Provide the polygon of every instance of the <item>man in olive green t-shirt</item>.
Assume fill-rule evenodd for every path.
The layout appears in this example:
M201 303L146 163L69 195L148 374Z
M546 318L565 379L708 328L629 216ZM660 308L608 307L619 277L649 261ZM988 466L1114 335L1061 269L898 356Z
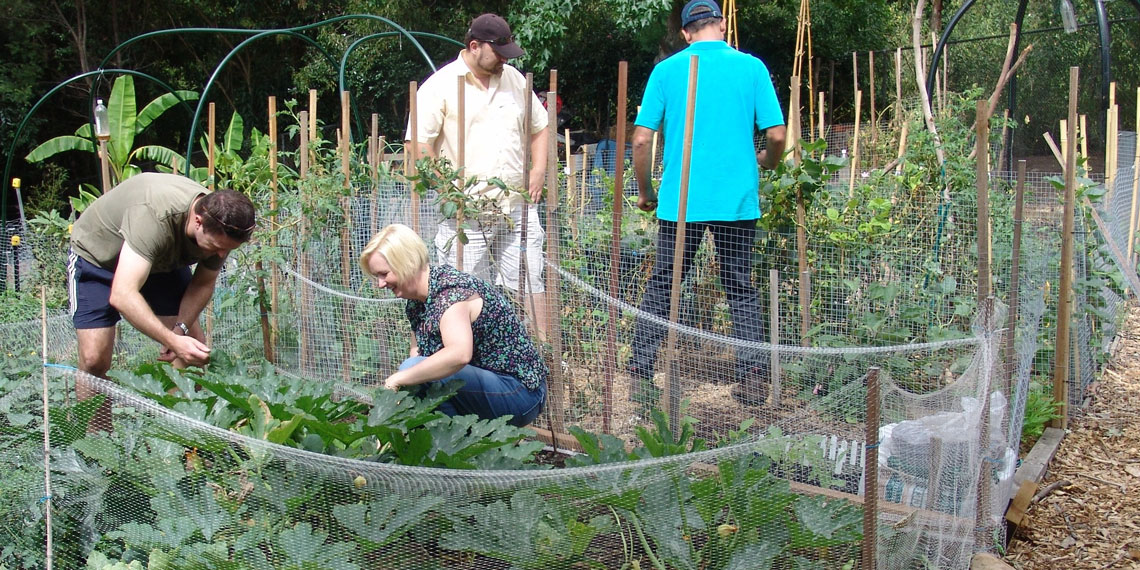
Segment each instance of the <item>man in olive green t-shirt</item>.
M212 297L217 276L228 253L248 240L255 226L254 204L243 194L230 190L212 192L188 178L172 174L146 173L129 178L89 205L73 226L68 266L72 318L77 330L80 370L102 378L110 368L116 327L120 316L164 347L159 359L172 361L176 367L206 364L210 353L198 321L200 313ZM89 386L77 382L77 394L82 400L94 394ZM109 427L109 407L101 414L98 427Z

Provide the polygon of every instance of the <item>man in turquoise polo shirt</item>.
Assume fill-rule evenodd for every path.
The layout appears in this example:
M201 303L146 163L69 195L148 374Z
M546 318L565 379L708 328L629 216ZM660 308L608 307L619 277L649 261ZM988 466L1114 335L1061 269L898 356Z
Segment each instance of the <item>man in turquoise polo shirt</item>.
M682 35L690 46L656 65L648 81L633 136L633 160L639 191L638 207L646 212L656 209L659 222L655 265L641 303L641 311L662 318L668 314L676 233L687 101L690 55L699 59L682 274L687 274L706 229L712 234L719 263L719 274L731 311L734 336L749 342L762 342L766 333L757 291L751 281L751 255L759 213L758 166L773 169L782 158L786 133L783 117L768 70L761 60L733 49L724 40L726 28L723 14L714 0L690 0L681 11ZM770 365L767 352L748 346L737 350L736 376L740 383L733 393L743 404L761 404L766 396ZM666 330L648 318L638 318L629 369L644 389L652 381L657 352ZM651 181L651 150L653 134L659 130L664 134L664 171L659 190L655 190ZM766 150L756 153L755 131L766 133ZM636 390L630 395L635 399L646 395Z

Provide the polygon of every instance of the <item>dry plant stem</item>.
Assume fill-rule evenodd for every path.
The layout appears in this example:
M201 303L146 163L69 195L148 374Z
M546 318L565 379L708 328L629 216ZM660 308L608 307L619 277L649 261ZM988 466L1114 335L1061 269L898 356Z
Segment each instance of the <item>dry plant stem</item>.
M922 58L921 34L924 10L926 0L918 0L915 9L912 19L912 45L915 56L915 62L916 80L923 108L924 118L928 129L934 138L936 155L940 164L945 163L945 156L941 140L934 122L930 102L930 95L926 88L926 80L925 63Z
M1030 501L1030 505L1038 503L1051 493L1060 488L1069 486L1072 484L1068 479L1056 481L1042 488L1034 495Z
M1009 80L1013 75L1025 62L1033 47L1032 45L1027 46L1013 63L1013 56L1017 30L1016 24L1011 24L1009 41L1007 45L1007 50L997 84L987 101L987 117L992 117L996 109L999 98ZM973 159L976 155L976 149L971 151L968 159ZM976 124L970 128L976 128Z

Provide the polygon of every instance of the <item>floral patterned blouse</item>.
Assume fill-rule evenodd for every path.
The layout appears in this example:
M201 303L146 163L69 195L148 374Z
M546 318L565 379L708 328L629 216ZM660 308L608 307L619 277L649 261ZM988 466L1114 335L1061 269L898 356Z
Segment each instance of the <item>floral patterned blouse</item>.
M503 294L489 283L445 264L429 268L429 294L425 302L407 300L406 311L421 355L427 357L442 349L440 321L445 311L453 305L477 295L484 300L483 309L472 324L473 344L472 366L515 377L529 390L534 390L545 384L549 371L537 348L528 335L513 306Z

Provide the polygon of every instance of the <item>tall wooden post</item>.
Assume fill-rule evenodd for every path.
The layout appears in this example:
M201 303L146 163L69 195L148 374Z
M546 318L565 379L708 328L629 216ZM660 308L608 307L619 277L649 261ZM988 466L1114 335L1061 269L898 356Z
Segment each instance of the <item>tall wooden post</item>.
M875 85L875 75L874 52L869 50L868 55L869 76L868 77L871 126L871 140L874 144L877 140L877 134L879 126L878 122L878 118L876 110Z
M418 129L417 82L413 81L409 83L409 138L405 145L404 173L406 178L418 174L419 148ZM415 190L413 185L409 184L412 227L415 232L420 233L420 212L419 195Z
M772 267L769 271L769 334L771 346L770 354L771 386L771 405L778 409L781 403L782 383L779 346L780 339L779 296L779 271Z
M561 364L562 351L560 277L555 268L560 267L560 224L557 217L557 206L559 202L558 181L557 112L557 70L552 69L550 73L547 100L549 138L546 174L546 224L547 236L546 243L549 266L545 268L546 293L545 297L547 305L545 309L547 333L552 353L549 383L548 402L551 418L551 429L553 434L566 433L563 397L566 383ZM558 438L552 438L552 442L556 442ZM528 101L531 96L528 89Z
M979 99L976 103L976 179L977 201L977 240L978 262L978 303L979 307L991 295L989 217L989 128L988 101Z
M877 549L878 489L878 458L880 411L880 398L879 367L871 367L867 373L867 392L866 401L867 417L864 436L866 443L864 447L864 487L862 561L860 568L864 570L874 570L876 566Z
M1062 244L1060 270L1060 288L1058 292L1057 332L1053 376L1053 393L1055 401L1059 404L1058 413L1060 417L1052 421L1051 426L1063 429L1067 428L1068 404L1068 389L1070 358L1070 330L1071 312L1070 297L1072 290L1073 244L1075 224L1076 154L1076 137L1077 107L1079 67L1070 67L1069 107L1067 127L1067 140L1065 160L1065 172L1064 209L1062 231Z
M670 300L669 326L667 337L667 362L669 362L666 403L671 429L678 429L680 417L681 388L677 364L676 346L677 338L676 326L679 321L679 305L683 273L682 269L686 237L686 222L689 178L691 171L691 164L699 59L695 54L690 59L681 174L679 192L676 237L674 246L673 269Z
M460 173L463 180L466 179L465 167L466 125L465 85L466 81L466 75L461 75L457 78L457 119L460 126L457 130L457 162L456 167ZM530 164L529 159L529 108L531 101L528 95L525 102L527 121L524 128L523 147L523 174L524 184L527 183ZM456 265L461 271L465 269L463 258L464 250L464 243L457 238L452 245L456 251ZM456 218L455 223L457 232L461 231L465 220L465 215L462 207L456 209ZM525 256L521 256L519 266L520 273L518 283L525 284ZM521 240L525 248L526 238L526 207L524 206ZM531 92L532 75L527 73L527 94ZM520 289L521 296L525 290Z
M342 286L347 290L351 290L352 252L351 236L353 221L353 194L351 180L351 120L350 92L346 90L340 93L340 112L341 116L340 135L340 152L344 194L340 199L341 207L344 217L340 229L341 271ZM351 380L352 366L352 356L355 351L353 328L354 302L347 297L341 310L341 333L340 337L342 350L341 372L343 380L347 382Z
M859 145L860 139L860 119L862 100L862 91L855 91L855 115L854 130L851 141L850 166L849 189L849 197L854 197L854 192L855 180L858 175L860 159Z
M207 145L208 149L207 153L208 167L208 186L211 191L215 190L216 186L215 180L216 176L216 109L214 101L208 104L208 141ZM205 336L207 345L213 345L212 336L215 318L212 299L205 307Z
M619 285L622 218L624 202L624 152L627 109L628 61L620 61L618 65L617 120L617 145L616 156L622 158L615 163L615 177L612 192L612 227L610 248L609 293L612 298L617 299L621 298ZM613 397L613 383L617 355L616 334L619 317L618 309L616 303L608 303L610 325L607 330L604 370L605 384L603 410L603 432L612 433ZM639 394L644 387L639 385L640 380L631 374L629 392L630 396ZM584 171L588 169L588 159L584 159Z
M308 227L307 217L308 213L307 182L310 161L309 152L310 129L305 128L309 123L309 111L301 111L298 116L299 126L299 181L300 205L302 214L295 240L295 250L297 257L297 270L303 279L308 279L308 257L306 252ZM298 318L298 338L299 366L303 374L312 370L312 350L309 344L309 311L312 306L312 294L308 283L299 283L301 291L301 302L297 312Z
M1024 199L1026 176L1026 160L1018 160L1013 218L1013 238L1011 260L1009 301L1005 358L1008 367L1007 382L1004 388L1005 393L1009 395L1016 371L1015 350L1016 328L1019 310L1019 276L1020 259L1023 225Z
M1137 206L1140 201L1140 87L1138 87L1136 101L1136 118L1135 127L1136 137L1134 143L1135 152L1133 170L1131 206L1129 210L1130 223L1127 238L1127 258L1135 270L1135 262L1133 258L1135 238L1140 210Z
M807 263L806 206L801 185L796 185L796 235L799 283L800 319L800 342L805 346L809 343L808 334L810 327L810 273ZM800 109L800 80L799 76L792 76L791 81L791 89L789 103L788 132L798 133L801 127ZM790 141L793 164L799 165L801 161L801 140L797 137Z

